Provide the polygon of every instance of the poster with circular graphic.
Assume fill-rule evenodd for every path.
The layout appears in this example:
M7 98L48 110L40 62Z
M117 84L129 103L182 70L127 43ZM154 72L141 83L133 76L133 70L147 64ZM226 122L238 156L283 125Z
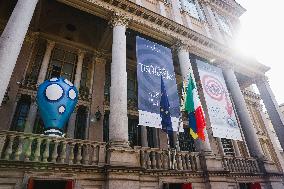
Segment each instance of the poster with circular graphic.
M242 140L241 134L232 103L226 85L223 74L221 69L209 64L199 60L196 60L197 65L199 74L201 81L206 103L210 120L211 126L213 132L213 136L216 137L230 139L238 140Z

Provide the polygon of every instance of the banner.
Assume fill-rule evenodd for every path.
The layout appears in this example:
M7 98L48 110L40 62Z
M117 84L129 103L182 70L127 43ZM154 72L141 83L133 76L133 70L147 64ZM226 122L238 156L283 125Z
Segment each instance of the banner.
M168 96L170 107L170 112L173 129L176 132L179 128L180 107L179 98L177 91L177 88L175 74L173 65L172 54L170 49L163 46L140 37L136 37L136 45L137 67L138 91L138 99L139 121L139 125L148 126L150 127L161 128L160 106L161 90L161 76L163 79L164 83ZM182 125L179 130L182 131Z
M202 85L207 107L214 138L215 137L238 140L242 140L241 134L234 110L226 85L223 74L221 69L211 65L203 62L197 59L196 61L200 78Z

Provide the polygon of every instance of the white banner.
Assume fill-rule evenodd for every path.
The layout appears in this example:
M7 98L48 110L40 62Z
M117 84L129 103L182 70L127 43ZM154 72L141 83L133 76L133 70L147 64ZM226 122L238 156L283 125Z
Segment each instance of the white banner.
M215 137L238 140L242 140L242 138L239 126L236 117L233 105L232 104L221 69L211 65L203 62L199 60L196 60L197 65L200 78L205 98L213 134L214 138Z

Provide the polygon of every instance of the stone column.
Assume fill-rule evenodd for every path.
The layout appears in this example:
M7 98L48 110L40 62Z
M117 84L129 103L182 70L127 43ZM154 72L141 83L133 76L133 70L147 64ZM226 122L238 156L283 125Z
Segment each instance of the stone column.
M204 14L198 0L195 1L195 2L199 16L202 21L206 20L205 19Z
M77 105L76 107L72 113L69 119L68 123L67 132L66 134L68 138L74 138L74 136L75 132L74 134L75 128L76 119L78 107Z
M232 143L234 148L235 156L237 157L241 157L240 149L239 148L238 144L236 140L232 140Z
M86 118L86 122L85 135L84 139L89 139L89 132L90 118L90 107L87 107L86 110L87 114Z
M26 34L34 12L38 0L18 0L16 5L3 32L0 38L0 68L1 72L0 77L0 105L1 105L13 71L19 54Z
M180 67L181 72L182 74L183 80L187 80L188 79L188 75L191 71L191 74L194 80L194 78L193 71L190 60L189 55L188 48L186 45L180 44L179 43L178 52L178 56ZM210 144L210 142L208 136L207 130L205 128L205 141L203 142L197 141L195 142L199 149L199 150L211 152L212 150Z
M258 78L256 84L259 90L261 97L263 101L268 114L273 126L278 138L282 148L284 149L284 117L282 113L279 108L279 106L272 91L268 82L266 78L265 77L261 77L259 80Z
M220 154L223 156L225 156L225 154L223 146L221 139L222 138L217 137L216 139L218 144Z
M254 127L248 110L242 93L233 69L229 67L227 67L223 69L223 73L225 77L226 82L232 96L238 115L243 131L247 144L252 156L262 159L264 158L264 155L262 151L260 143L257 136L256 131Z
M40 70L37 82L38 85L44 82L46 75L52 51L55 45L55 42L47 40L47 45L45 53ZM31 133L33 132L33 129L35 121L37 114L37 110L38 110L36 101L34 98L36 97L32 97L32 100L27 118L26 125L25 123L25 128L24 132Z
M220 32L219 28L218 23L211 8L209 3L207 2L202 2L202 6L206 17L207 19L208 24L210 25L212 30L214 34L214 38L216 38L219 42L223 42L223 38Z
M179 151L179 144L178 139L178 135L176 131L174 131L173 134L173 144L175 149L176 147L177 151Z
M111 69L111 76L110 99L110 106L109 129L109 135L110 143L114 145L123 146L128 146L128 128L127 105L127 83L126 60L126 27L128 20L122 15L115 13L111 21L113 28L112 58Z
M159 139L158 132L159 132L157 128L152 128L153 130L153 135L154 141L153 139L154 144L154 148L159 148L160 144L159 146Z
M148 143L147 132L147 128L144 126L140 126L141 128L141 143L142 147L148 147Z
M33 129L35 121L37 114L37 110L38 110L37 106L36 97L31 97L31 103L28 115L26 120L24 132L28 133L32 133L33 131Z
M80 50L78 52L78 57L76 71L75 76L74 85L78 90L79 92L81 78L82 68L83 61L85 52ZM77 111L74 110L74 111L71 115L68 122L67 136L70 138L74 138L74 134L76 121Z
M80 50L78 52L78 58L76 70L75 76L74 85L78 90L79 92L81 78L82 68L84 57L85 56L85 52Z
M99 55L97 55L93 62L94 66L93 65L94 70L93 79L92 91L91 93L92 97L90 113L89 134L89 140L98 141L102 142L103 140L103 130L104 110L104 94L105 74L106 57ZM95 115L97 111L101 112L102 116L100 120L96 120Z
M42 63L38 77L37 84L39 85L44 82L47 73L48 67L50 60L52 52L53 48L54 50L55 42L48 40L47 39L47 44L45 53L43 59Z
M91 65L90 64L88 68L91 69L90 72L89 87L89 95L93 94L92 93L94 80L94 74L95 68L94 64L96 63L92 62Z
M142 0L135 0L135 3L139 5L139 6L143 6Z
M182 25L183 25L183 23L180 9L178 5L179 4L179 0L172 0L172 12L173 20L178 23Z
M167 17L166 12L164 1L159 0L158 2L160 13L162 16Z
M284 160L277 145L276 137L275 136L270 127L268 120L267 120L265 115L261 108L259 110L261 118L266 129L267 133L272 145L273 149L275 152L277 156L279 162L281 166L282 170L284 170Z

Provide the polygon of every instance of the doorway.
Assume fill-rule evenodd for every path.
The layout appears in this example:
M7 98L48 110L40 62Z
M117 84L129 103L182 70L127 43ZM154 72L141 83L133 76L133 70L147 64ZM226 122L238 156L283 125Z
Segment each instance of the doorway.
M27 189L60 189L73 189L74 184L73 180L46 180L34 179L30 179L28 184L28 188Z

